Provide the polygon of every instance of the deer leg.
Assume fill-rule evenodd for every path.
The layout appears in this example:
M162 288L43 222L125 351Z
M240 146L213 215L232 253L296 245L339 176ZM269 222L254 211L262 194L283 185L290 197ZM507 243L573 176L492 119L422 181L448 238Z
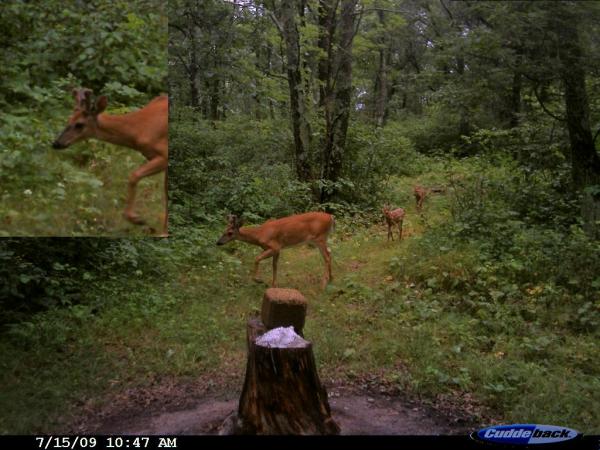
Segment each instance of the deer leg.
M258 277L259 267L259 262L264 259L271 257L278 252L272 249L268 249L263 252L255 258L254 269L254 275L253 277L254 281L260 282L261 281Z
M324 289L327 285L327 283L333 279L332 275L331 262L331 255L327 247L326 241L315 241L315 243L319 249L321 253L325 263L325 272L324 277L322 282L322 286Z
M142 178L158 173L166 169L168 164L167 160L161 157L156 157L144 164L130 174L128 182L128 189L127 204L124 213L126 219L135 224L142 224L145 222L133 211L137 184Z
M398 225L399 225L399 240L402 240L402 233L403 221L400 221Z
M280 253L278 252L277 252L273 254L272 261L272 268L273 276L272 283L272 287L276 287L277 267L277 265Z

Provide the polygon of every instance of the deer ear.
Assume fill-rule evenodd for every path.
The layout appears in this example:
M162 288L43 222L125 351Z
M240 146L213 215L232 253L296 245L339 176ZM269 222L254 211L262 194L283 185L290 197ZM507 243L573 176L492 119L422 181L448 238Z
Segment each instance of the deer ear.
M242 217L238 217L240 218L237 218L236 224L238 228L242 226L244 222L244 218Z
M98 97L95 103L95 107L94 111L97 115L98 114L102 113L106 108L108 103L108 99L107 96L103 95L103 96Z

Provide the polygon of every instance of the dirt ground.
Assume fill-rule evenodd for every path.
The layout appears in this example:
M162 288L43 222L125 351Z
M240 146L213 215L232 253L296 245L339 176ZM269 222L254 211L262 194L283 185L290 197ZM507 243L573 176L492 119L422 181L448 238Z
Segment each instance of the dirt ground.
M237 408L239 394L235 389L223 391L223 387L204 389L197 383L183 384L172 381L148 388L128 390L119 394L102 407L81 408L83 413L66 431L73 433L157 435L187 435L217 434L225 419ZM434 407L421 404L417 401L404 399L397 395L382 394L371 390L364 391L357 387L340 384L326 387L333 417L341 428L341 435L407 435L466 434L478 428L479 424L464 411L452 412L448 410L442 411Z

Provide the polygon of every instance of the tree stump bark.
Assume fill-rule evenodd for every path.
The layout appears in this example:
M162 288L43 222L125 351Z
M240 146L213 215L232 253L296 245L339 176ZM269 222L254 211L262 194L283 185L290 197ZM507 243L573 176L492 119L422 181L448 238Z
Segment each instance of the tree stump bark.
M239 404L237 418L230 419L229 432L236 434L284 435L295 434L314 434L318 435L339 434L340 428L332 418L326 391L320 382L317 371L311 343L298 336L288 347L271 347L257 343L257 339L265 333L265 327L257 317L249 320L247 329L248 355L245 381Z
M279 327L284 327L293 326L296 333L303 337L303 328L305 321L307 307L307 303L303 295L298 291L294 289L274 288L270 288L265 291L262 304L261 315L262 321L264 325L268 330Z

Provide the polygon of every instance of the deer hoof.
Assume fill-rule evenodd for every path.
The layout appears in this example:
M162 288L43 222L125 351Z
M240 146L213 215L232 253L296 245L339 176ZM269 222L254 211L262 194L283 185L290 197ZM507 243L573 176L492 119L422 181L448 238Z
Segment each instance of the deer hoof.
M141 225L145 224L145 220L143 219L138 215L134 213L129 213L125 212L124 215L125 219L132 223L137 225Z

